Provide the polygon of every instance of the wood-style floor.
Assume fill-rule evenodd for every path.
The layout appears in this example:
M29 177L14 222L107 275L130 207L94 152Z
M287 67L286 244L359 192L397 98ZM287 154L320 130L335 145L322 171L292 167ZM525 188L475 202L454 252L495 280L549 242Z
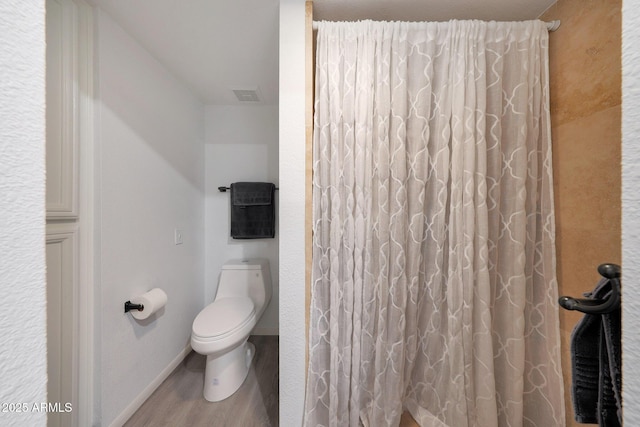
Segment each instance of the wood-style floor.
M256 352L249 373L245 381L236 393L223 401L214 403L206 401L203 396L204 373L206 357L192 351L129 420L125 423L125 427L148 427L152 426L191 427L205 426L226 427L249 427L278 426L278 336L252 336L248 339L255 344Z

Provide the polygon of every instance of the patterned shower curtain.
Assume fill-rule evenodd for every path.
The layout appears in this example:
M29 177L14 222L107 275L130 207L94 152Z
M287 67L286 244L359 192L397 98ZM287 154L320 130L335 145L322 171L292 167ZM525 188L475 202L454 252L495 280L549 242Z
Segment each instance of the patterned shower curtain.
M403 411L409 411L420 426L564 426L565 421L558 321L548 75L548 33L544 22L495 22L461 21L425 23L363 21L354 23L319 23L317 38L313 165L313 259L305 426L397 426Z

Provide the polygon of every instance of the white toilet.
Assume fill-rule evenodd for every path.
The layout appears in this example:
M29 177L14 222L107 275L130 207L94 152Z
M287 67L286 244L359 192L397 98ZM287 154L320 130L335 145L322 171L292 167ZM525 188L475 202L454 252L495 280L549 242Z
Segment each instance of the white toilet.
M248 259L246 260L229 260L223 265L215 300L201 311L194 320L192 328L191 345L194 351L207 356L204 387L204 399L215 402L225 399L235 393L245 380L255 351L253 344L247 341L249 334L260 318L270 300L272 290L268 259Z

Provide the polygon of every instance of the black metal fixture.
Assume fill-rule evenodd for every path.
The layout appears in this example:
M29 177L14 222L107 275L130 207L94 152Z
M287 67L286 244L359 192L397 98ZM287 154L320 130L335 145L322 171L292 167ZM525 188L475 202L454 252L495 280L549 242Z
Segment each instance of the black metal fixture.
M611 286L611 291L607 297L603 299L597 298L575 298L567 296L561 296L558 301L561 306L568 310L576 310L588 314L603 314L612 312L620 307L621 299L621 267L615 264L607 263L599 265L598 270L599 274L610 282Z
M129 301L126 301L124 304L124 312L126 313L132 310L144 311L144 305L142 304L134 304Z

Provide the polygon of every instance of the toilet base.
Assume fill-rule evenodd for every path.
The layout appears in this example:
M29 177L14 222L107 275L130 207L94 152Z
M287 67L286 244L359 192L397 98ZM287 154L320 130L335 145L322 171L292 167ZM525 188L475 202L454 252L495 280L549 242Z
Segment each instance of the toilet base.
M237 347L229 352L217 357L207 356L203 394L206 400L212 402L217 402L228 398L238 390L244 381L248 373L251 362L255 353L255 346L246 340L245 343Z

